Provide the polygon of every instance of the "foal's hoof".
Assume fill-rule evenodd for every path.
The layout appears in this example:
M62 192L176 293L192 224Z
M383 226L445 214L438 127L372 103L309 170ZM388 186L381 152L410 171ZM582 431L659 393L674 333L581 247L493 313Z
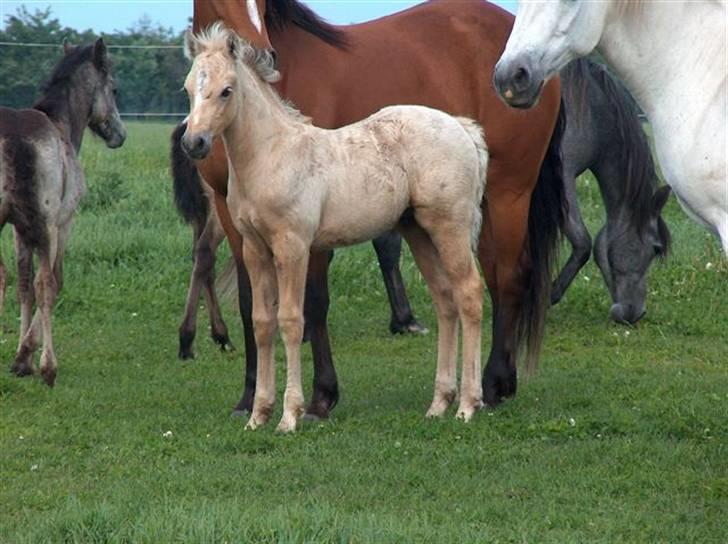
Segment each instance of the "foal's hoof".
M192 347L194 341L195 335L195 331L191 332L180 332L179 337L179 347L178 356L180 360L187 360L194 359L194 353Z
M456 418L463 421L463 422L467 423L471 420L475 413L484 407L484 403L481 401L477 401L466 404L461 404L456 414Z
M289 416L284 415L277 426L276 431L280 433L292 433L296 431L297 423L296 418L292 416L288 417Z
M317 401L311 401L304 414L303 417L305 421L310 421L315 422L328 419L331 411L333 408L333 404L330 404L325 398Z
M32 365L26 361L21 361L17 360L10 366L10 372L16 376L22 378L22 377L33 376L34 372Z
M221 334L212 333L211 336L213 340L220 348L222 352L234 352L235 348L231 342L227 333Z
M53 387L56 379L57 371L56 367L50 368L52 367L47 367L41 369L40 373L44 381L49 387Z
M247 417L250 415L250 411L246 409L238 409L236 408L231 412L230 417L232 419L239 419Z
M402 323L390 322L390 331L392 335L401 334L426 335L430 331L416 320L416 319L412 318L411 320Z
M514 371L505 376L497 375L486 375L483 380L483 399L486 405L491 408L495 408L505 400L516 395L517 387L517 373Z

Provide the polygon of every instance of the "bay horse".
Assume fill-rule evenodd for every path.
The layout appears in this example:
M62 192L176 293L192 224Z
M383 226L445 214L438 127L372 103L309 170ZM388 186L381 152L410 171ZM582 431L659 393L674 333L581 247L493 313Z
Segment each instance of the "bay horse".
M728 3L724 0L652 2L641 0L565 1L553 0L539 3L521 2L513 31L496 69L495 83L507 104L520 108L528 108L536 105L542 85L574 58L585 56L595 49L602 54L645 112L652 126L657 157L666 181L689 216L719 237L725 254L728 250L728 162L726 148L728 101L728 57L726 29L728 25Z
M510 32L514 16L496 6L477 0L467 2L431 1L381 19L357 25L337 26L328 24L297 0L250 0L244 3L224 0L194 0L193 27L196 32L220 20L257 48L273 52L281 78L275 88L321 128L337 128L360 120L389 104L419 104L477 120L487 133L490 153L488 199L483 204L483 227L477 253L493 303L492 347L482 382L484 402L493 407L517 392L516 356L521 346L526 346L528 368L534 368L543 335L544 316L550 302L551 268L564 215L564 203L560 151L564 122L560 107L560 87L557 80L545 86L542 102L532 111L518 112L503 105L492 86L493 68ZM309 415L326 418L338 400L338 384L331 355L326 320L329 302L327 279L329 251L314 251L310 257L305 312L314 358L314 392L307 410ZM250 411L254 397L256 352L251 317L250 284L242 259L242 240L233 225L226 205L227 183L227 161L222 143L217 142L206 159L197 163L201 175L215 190L214 202L237 264L241 314L245 330L246 366L245 389L235 411Z
M669 185L658 188L658 179L649 144L633 99L624 88L603 66L587 59L579 59L569 64L560 73L562 92L568 119L562 147L565 186L568 203L568 215L564 233L572 247L572 253L559 274L552 289L552 304L558 303L578 272L589 259L592 248L592 241L579 210L576 191L576 178L588 169L595 175L605 207L606 223L598 232L594 246L594 256L612 298L610 317L617 322L635 324L646 312L647 274L655 258L664 258L669 252L671 244L670 232L660 214L670 195Z
M51 314L56 297L63 284L63 257L76 209L86 190L83 172L78 156L86 126L103 139L109 148L118 148L125 142L126 131L118 112L115 99L116 89L105 44L101 38L92 45L74 47L64 44L64 56L55 67L49 80L43 88L43 95L31 109L16 110L0 107L0 195L0 230L7 222L14 226L18 273L17 284L21 315L18 351L11 371L20 377L34 374L33 356L42 337L43 348L41 357L40 374L48 386L54 386L57 370L51 328ZM33 252L38 254L39 268L33 281ZM32 315L34 298L37 303L36 313Z
M254 331L258 350L257 383L252 415L246 427L252 430L268 422L275 400L274 337L280 325L288 366L283 415L277 430L293 432L305 410L301 379L300 350L304 329L303 309L310 249L326 250L365 242L396 226L404 234L434 299L438 320L438 363L434 398L427 415L440 417L455 399L458 317L463 329L463 358L462 389L457 417L468 421L481 406L480 359L483 286L474 256L478 243L488 155L482 131L475 122L421 106L390 106L354 124L333 130L317 128L296 110L282 101L270 84L281 79L268 50L257 50L218 22L198 35L187 33L184 45L193 64L184 84L192 104L182 145L191 158L202 159L211 152L213 138L222 136L231 169L227 203L236 227L243 235L243 254L252 283Z

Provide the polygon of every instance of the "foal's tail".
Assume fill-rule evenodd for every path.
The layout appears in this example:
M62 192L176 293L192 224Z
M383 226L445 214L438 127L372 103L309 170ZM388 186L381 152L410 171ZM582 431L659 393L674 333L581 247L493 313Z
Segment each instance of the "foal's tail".
M174 197L177 210L186 223L193 223L204 226L209 213L209 202L205 195L201 184L202 182L195 164L187 155L181 147L181 140L188 124L184 121L173 130L171 138L171 169L173 180Z
M458 121L471 139L475 148L478 159L478 182L475 188L476 192L473 202L473 223L471 229L471 246L474 253L477 253L482 223L482 210L481 203L483 199L486 186L486 176L489 157L487 145L484 136L483 128L475 121L469 118L463 117L456 117Z
M528 225L527 251L531 267L530 280L524 293L517 325L518 346L526 346L526 370L531 373L537 366L539 353L543 338L546 313L550 305L550 294L553 270L558 252L558 246L567 215L567 202L565 197L561 151L561 145L566 126L565 106L562 99L558 118L539 175L537 183L531 197Z

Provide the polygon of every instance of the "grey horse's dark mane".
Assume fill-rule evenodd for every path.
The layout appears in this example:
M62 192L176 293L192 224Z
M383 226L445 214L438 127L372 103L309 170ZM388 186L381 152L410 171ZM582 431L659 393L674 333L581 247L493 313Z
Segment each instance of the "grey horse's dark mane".
M608 71L604 66L588 59L580 59L571 63L563 70L574 83L563 90L571 93L572 102L582 113L587 107L590 81L594 81L604 94L610 111L615 116L615 125L619 131L619 153L623 160L620 164L625 185L620 197L619 206L630 211L630 220L641 236L645 232L649 224L653 208L653 195L657 187L657 177L655 167L647 137L639 119L639 110L631 95ZM667 232L666 225L661 234L662 242L666 247L669 243L669 235L663 239L663 232Z
M276 30L283 30L287 25L292 24L317 37L329 44L338 48L344 49L350 44L345 32L327 22L308 7L297 0L266 0L266 9L265 20L267 25Z
M86 63L93 63L94 45L83 45L71 49L58 63L53 70L48 80L42 85L41 89L43 96L34 104L33 108L43 112L50 118L56 118L59 111L67 107L68 91L72 83L73 76L80 67ZM100 67L100 72L107 75L110 71L110 67L105 59L105 64Z

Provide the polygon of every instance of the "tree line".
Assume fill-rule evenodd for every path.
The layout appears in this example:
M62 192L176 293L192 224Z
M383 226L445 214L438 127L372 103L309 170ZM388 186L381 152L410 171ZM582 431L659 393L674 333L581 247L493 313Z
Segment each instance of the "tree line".
M121 113L187 113L188 101L182 87L189 65L182 52L183 34L153 23L147 18L142 18L126 31L98 34L90 30L80 31L62 25L52 14L50 8L32 12L21 6L16 13L6 17L5 28L0 31L0 41L15 44L52 44L58 47L35 47L16 45L0 45L0 105L15 108L30 107L40 95L40 88L63 53L62 45L64 38L74 45L91 43L101 36L109 46L177 46L173 48L153 48L109 49L118 88L117 102Z

